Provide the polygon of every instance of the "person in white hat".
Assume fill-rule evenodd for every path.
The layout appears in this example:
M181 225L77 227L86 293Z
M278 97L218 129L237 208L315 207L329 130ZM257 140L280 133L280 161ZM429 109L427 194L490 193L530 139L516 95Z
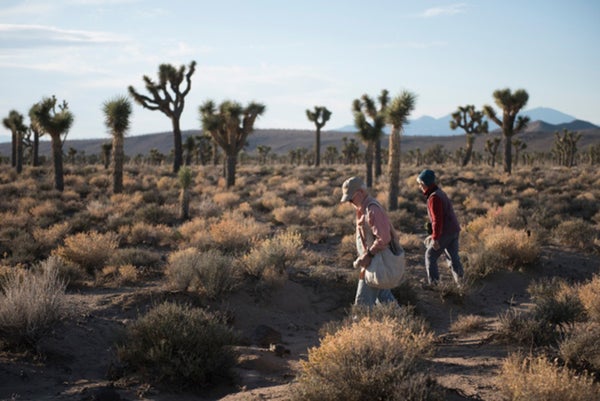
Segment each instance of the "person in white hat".
M377 303L396 302L395 298L390 289L380 289L368 286L364 280L365 269L369 266L374 255L388 247L392 239L392 226L388 216L382 205L374 198L368 194L367 189L363 181L357 177L351 177L342 184L342 194L341 202L349 202L354 206L356 213L356 222L357 250L359 255L354 262L354 268L360 268L359 280L355 300L355 305L366 305L371 306Z

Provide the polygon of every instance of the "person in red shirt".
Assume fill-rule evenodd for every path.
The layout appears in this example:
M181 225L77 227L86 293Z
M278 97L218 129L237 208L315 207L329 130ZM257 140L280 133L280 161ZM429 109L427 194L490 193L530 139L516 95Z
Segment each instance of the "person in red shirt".
M439 274L437 262L442 253L445 253L449 261L449 265L455 282L460 286L462 278L464 274L463 267L459 255L459 239L460 227L451 202L445 192L438 187L435 182L435 174L432 170L426 169L417 176L417 181L426 199L428 215L431 226L430 240L426 244L427 248L425 254L425 263L428 281L432 285L437 285L439 278Z
M355 304L372 306L378 303L397 302L390 289L380 289L371 287L364 282L364 270L369 266L374 255L386 249L392 240L392 226L388 216L383 207L377 200L368 194L365 184L359 177L351 177L342 184L342 194L341 202L349 202L354 206L356 213L356 236L357 250L359 255L353 264L355 268L360 268L359 281L355 298Z

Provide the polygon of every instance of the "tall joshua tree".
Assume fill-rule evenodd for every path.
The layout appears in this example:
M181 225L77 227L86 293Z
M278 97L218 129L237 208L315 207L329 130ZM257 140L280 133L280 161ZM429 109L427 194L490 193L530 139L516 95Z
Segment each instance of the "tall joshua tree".
M195 71L196 62L192 60L186 73L183 65L178 69L169 64L160 64L158 74L158 82L154 81L147 76L143 76L146 89L151 95L151 97L140 94L130 85L128 89L130 94L139 105L150 110L159 110L171 119L174 139L174 148L173 171L177 173L183 162L183 158L182 137L180 125L180 118L184 108L185 102L185 97L189 92L191 88L191 77ZM182 91L180 87L185 79L185 87Z
M32 115L33 119L32 123L38 127L42 133L47 133L51 138L52 155L53 159L55 182L55 188L59 191L64 191L64 185L63 158L62 146L67 134L73 123L74 117L69 109L66 101L57 105L57 100L54 95L50 98L43 98L41 102L33 109Z
M24 122L24 116L15 110L11 110L6 118L3 119L3 125L11 131L12 147L12 151L11 158L12 166L16 168L17 173L21 173L23 164L23 141L27 128Z
M476 135L488 132L488 121L483 121L484 113L481 111L477 111L474 105L469 105L465 106L459 106L457 110L452 115L450 123L450 128L454 130L461 127L466 133L466 149L464 157L462 161L462 167L466 166L471 160L475 138Z
M31 141L32 153L32 166L40 166L39 155L39 140L43 133L40 128L35 122L36 121L35 116L36 111L40 106L38 102L30 108L28 113L31 122L30 125L30 130L33 135L33 140Z
M483 106L483 111L486 115L489 118L500 127L501 126L504 139L504 171L510 175L512 172L512 137L525 129L530 119L526 116L518 116L519 111L527 104L529 95L524 89L516 90L513 94L509 88L502 89L494 91L493 95L496 105L503 110L502 120L498 118L495 111L491 106L487 105Z
M223 101L217 110L213 100L208 100L199 107L199 111L202 124L204 131L210 133L214 140L223 150L226 156L226 168L225 172L227 187L231 187L235 185L235 178L238 153L242 150L245 145L247 137L253 132L253 127L257 117L263 114L267 108L263 104L251 102L244 108L240 103L232 101Z
M400 141L403 128L408 122L408 117L415 107L416 99L416 95L408 91L404 91L399 95L392 99L391 103L387 109L386 120L392 127L389 139L389 156L388 175L389 179L388 204L389 210L398 210L399 181L400 177L400 158L401 150Z
M385 125L385 111L389 100L388 91L384 89L379 97L380 105L380 109L378 110L374 100L365 94L359 99L355 99L352 106L354 117L354 123L358 130L358 135L365 144L366 182L367 187L372 187L373 175L373 163L377 144L382 136Z
M314 111L307 109L306 114L308 119L315 124L316 130L315 153L315 166L320 166L320 146L321 130L325 125L331 116L331 112L324 106L315 106Z
M105 125L109 130L113 138L112 143L113 171L113 193L121 193L123 190L123 176L124 154L124 137L130 126L130 118L132 111L132 106L130 100L124 96L118 96L108 101L103 104L103 110L105 117Z

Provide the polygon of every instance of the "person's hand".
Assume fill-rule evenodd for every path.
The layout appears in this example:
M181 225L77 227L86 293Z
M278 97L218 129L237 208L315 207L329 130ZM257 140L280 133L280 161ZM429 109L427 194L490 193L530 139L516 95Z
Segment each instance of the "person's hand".
M368 267L370 264L372 259L367 252L357 258L354 262L354 267L357 268L359 267L364 268Z
M434 240L432 244L432 248L437 251L438 250L440 249L440 245L438 240Z

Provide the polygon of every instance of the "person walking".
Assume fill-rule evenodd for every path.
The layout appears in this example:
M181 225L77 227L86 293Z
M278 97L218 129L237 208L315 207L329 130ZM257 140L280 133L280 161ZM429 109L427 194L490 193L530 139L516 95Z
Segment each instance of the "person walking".
M430 238L426 241L425 262L426 271L429 284L434 286L438 284L439 278L439 274L437 260L444 252L447 256L454 281L460 286L464 273L462 264L459 255L459 234L461 229L459 224L451 202L445 192L440 189L435 182L435 174L433 170L425 169L417 176L417 181L426 199L428 216L431 227Z
M366 284L364 278L365 272L375 255L389 247L394 235L393 228L385 209L377 200L368 194L367 189L363 181L357 177L352 177L343 182L342 189L342 195L341 202L349 202L354 206L356 214L356 241L358 256L352 265L356 268L360 268L359 280L355 298L355 305L363 305L372 306L378 303L397 302L390 289L381 289L372 287Z

